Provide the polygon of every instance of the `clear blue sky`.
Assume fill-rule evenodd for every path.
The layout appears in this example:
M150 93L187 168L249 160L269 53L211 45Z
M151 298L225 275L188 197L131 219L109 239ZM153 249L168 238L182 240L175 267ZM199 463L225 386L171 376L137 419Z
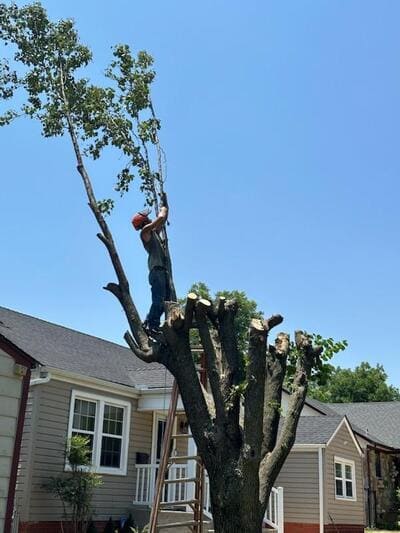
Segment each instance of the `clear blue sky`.
M400 103L400 3L396 0L311 0L237 1L204 0L200 2L119 0L113 3L71 0L49 0L44 3L53 18L74 17L84 41L92 46L95 56L94 74L100 75L109 60L111 44L125 42L154 54L158 74L154 97L162 123L162 139L168 161L167 187L171 204L170 237L178 292L184 294L193 281L204 280L213 290L238 288L247 292L266 314L279 312L284 315L286 331L302 328L349 341L350 347L335 363L351 367L364 360L385 365L392 383L400 387L398 367L399 290L400 257L399 243ZM114 277L85 200L68 138L43 140L35 123L22 121L0 131L2 152L1 223L1 305L119 342L127 326L115 299L100 288ZM135 191L119 203L111 222L140 309L144 315L150 302L145 255L129 222L132 213L143 204ZM92 168L95 186L102 193L111 189L115 164L110 160Z

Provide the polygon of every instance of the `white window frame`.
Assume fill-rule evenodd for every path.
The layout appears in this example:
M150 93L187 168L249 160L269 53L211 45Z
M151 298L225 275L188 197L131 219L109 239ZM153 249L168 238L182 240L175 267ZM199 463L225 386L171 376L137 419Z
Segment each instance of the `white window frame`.
M335 499L343 501L357 501L356 488L355 466L355 462L353 460L347 459L340 457L335 456L334 458L333 471L334 483ZM352 485L353 497L346 496L346 481L351 481ZM342 487L343 495L338 495L336 491L336 481L341 479L342 483ZM336 475L336 463L341 464L342 468L342 478L338 478ZM346 479L345 474L345 467L346 465L351 467L352 479Z
M127 475L127 466L130 428L131 410L131 403L127 401L122 400L112 397L95 394L73 389L71 393L68 432L68 439L70 439L73 431L73 421L75 401L77 399L96 402L96 414L93 440L92 463L90 470L99 474L120 475ZM107 434L103 434L102 426L104 415L104 406L105 404L117 407L123 408L123 421L121 449L121 459L119 468L108 467L100 466L102 436ZM71 470L70 464L66 463L65 470Z

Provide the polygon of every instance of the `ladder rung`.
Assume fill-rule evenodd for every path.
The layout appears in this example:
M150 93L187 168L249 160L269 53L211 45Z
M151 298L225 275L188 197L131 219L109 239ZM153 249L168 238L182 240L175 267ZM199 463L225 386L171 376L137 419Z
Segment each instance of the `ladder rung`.
M157 530L161 529L165 529L169 528L178 527L192 526L197 524L200 522L192 520L191 521L181 522L166 524L158 525L156 526Z
M167 502L160 502L160 506L177 506L188 505L198 503L199 500L193 499L191 500L186 500Z
M169 461L170 462L175 462L179 460L199 460L201 459L200 456L170 456Z
M185 438L192 438L192 435L188 433L185 433L181 434L176 434L171 436L172 439Z
M193 477L195 478L189 478L171 479L165 479L164 482L165 484L174 483L192 482L196 482L197 480L197 478Z

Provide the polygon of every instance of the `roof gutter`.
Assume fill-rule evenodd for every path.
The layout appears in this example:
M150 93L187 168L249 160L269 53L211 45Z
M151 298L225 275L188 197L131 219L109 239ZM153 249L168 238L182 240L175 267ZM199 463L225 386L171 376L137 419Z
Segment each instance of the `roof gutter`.
M129 386L84 375L49 366L44 366L41 370L41 374L47 372L47 377L33 379L30 383L33 385L48 383L50 380L61 381L93 389L98 389L130 398L139 398L141 391L133 386Z

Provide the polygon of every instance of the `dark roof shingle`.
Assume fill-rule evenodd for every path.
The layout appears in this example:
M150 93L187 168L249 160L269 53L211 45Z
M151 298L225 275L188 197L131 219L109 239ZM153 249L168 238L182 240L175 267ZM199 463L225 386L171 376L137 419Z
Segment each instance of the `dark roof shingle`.
M147 364L136 357L129 349L118 344L89 335L24 314L0 306L0 334L31 356L43 365L120 384L137 387L164 387L165 383L170 387L172 383L172 376L160 365L155 363Z
M337 413L341 415L346 415L354 428L361 428L370 439L394 448L400 449L400 401L392 401L390 402L374 402L352 403L331 403L327 405Z

